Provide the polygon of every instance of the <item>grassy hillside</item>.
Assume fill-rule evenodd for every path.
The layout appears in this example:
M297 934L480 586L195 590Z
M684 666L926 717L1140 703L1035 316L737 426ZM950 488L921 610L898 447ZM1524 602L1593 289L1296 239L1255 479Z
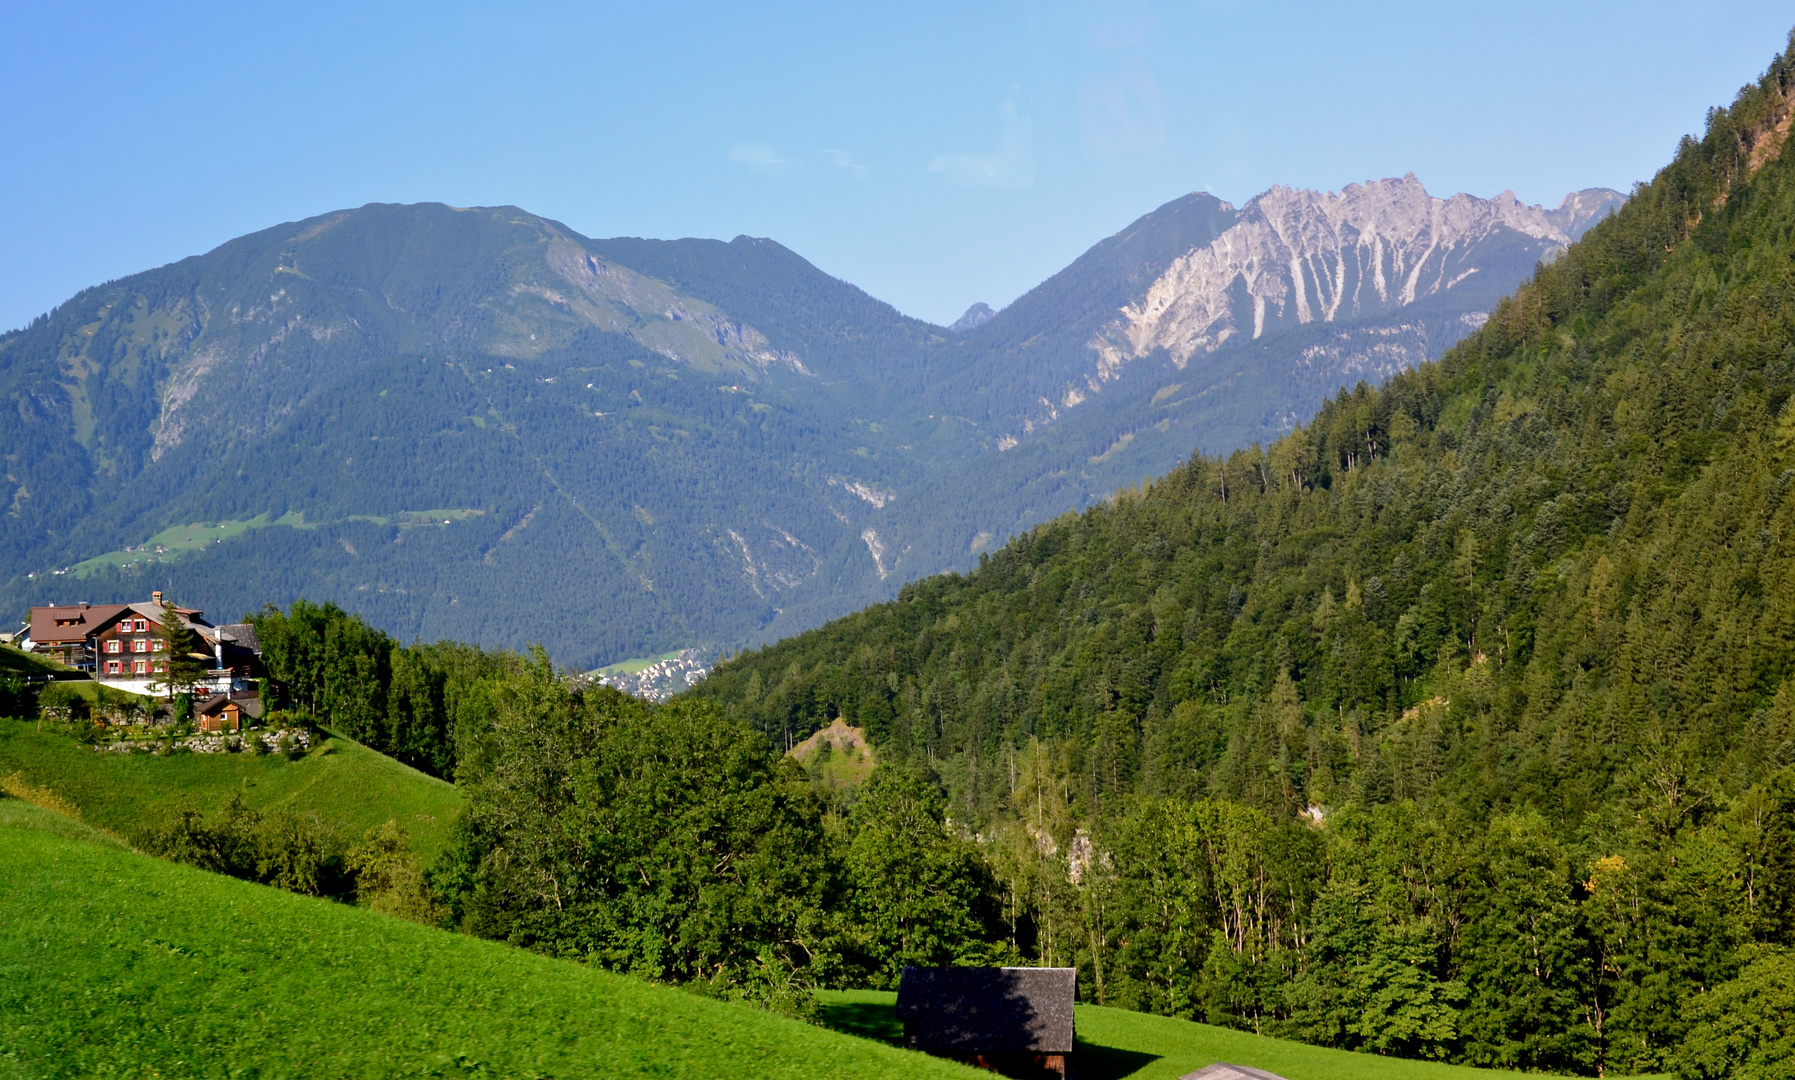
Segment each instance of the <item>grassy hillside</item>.
M63 665L55 661L26 652L9 645L0 645L0 674L20 673L37 675L69 670Z
M155 756L103 754L26 721L0 720L0 782L15 777L26 786L50 793L93 826L120 835L177 807L192 804L211 815L237 790L255 810L290 809L314 813L350 840L391 817L410 832L415 853L427 865L441 850L463 801L453 787L340 737L328 738L305 758L292 763L278 757L240 754Z
M1077 1007L1080 1080L1170 1080L1218 1061L1271 1071L1290 1080L1491 1080L1523 1074L1333 1050L1198 1023L1083 1003ZM823 993L823 1021L829 1026L871 1038L893 1041L901 1038L901 1025L892 1014L896 993L885 991L846 991Z
M947 1077L975 1075L959 1067L753 1010L343 906L232 880L121 850L62 818L15 800L0 800L0 1076L41 1078L110 1075L305 1077L470 1076L495 1077Z

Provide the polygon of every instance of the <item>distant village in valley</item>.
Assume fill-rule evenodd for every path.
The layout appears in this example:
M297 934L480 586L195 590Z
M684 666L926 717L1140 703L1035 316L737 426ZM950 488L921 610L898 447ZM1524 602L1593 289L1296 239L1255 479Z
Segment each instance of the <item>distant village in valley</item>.
M600 669L592 674L593 681L653 702L662 702L697 685L709 671L709 649L686 648L647 662L628 662Z

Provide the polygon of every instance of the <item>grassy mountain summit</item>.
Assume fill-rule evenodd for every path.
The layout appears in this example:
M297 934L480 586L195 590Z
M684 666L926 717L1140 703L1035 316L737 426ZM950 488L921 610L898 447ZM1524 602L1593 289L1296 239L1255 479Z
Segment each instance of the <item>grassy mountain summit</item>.
M1442 360L1335 397L1310 422L1267 448L1194 458L1158 483L1021 535L967 573L917 581L895 600L723 665L699 690L767 730L800 738L838 716L870 732L881 753L937 763L961 822L1030 845L1112 860L1115 893L1044 877L1025 856L1010 873L1037 933L1085 934L1081 958L1103 968L1110 1000L1356 1047L1391 1038L1364 1009L1407 1018L1388 1051L1541 1068L1730 1075L1750 1041L1728 1043L1719 1002L1744 1000L1795 939L1795 794L1795 498L1794 156L1787 153L1795 54L1785 53L1621 209L1548 264Z

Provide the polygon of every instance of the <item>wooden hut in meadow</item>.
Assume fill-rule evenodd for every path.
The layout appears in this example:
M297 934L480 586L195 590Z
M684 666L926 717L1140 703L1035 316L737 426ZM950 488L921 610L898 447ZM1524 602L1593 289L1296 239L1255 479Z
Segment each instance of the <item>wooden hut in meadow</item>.
M906 967L901 976L896 1011L904 1026L907 1047L948 1058L1017 1078L1054 1078L1068 1080L1072 1076L1075 1029L1076 968L1036 968Z

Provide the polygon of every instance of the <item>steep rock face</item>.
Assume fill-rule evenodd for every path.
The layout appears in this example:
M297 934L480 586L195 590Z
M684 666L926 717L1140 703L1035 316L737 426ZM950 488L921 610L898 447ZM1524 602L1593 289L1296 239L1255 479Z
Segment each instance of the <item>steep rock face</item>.
M1598 222L1617 210L1625 201L1625 196L1619 192L1604 188L1590 188L1571 193L1565 196L1558 208L1547 212L1546 217L1574 240L1579 238Z
M992 451L1011 456L1048 430L1092 444L1091 462L1102 461L1104 478L1163 474L1195 446L1216 452L1278 436L1306 418L1326 395L1362 380L1373 383L1437 356L1482 323L1497 301L1623 202L1621 193L1596 187L1571 193L1553 210L1522 204L1509 192L1492 199L1432 197L1413 175L1349 186L1337 194L1274 186L1237 209L1203 192L1189 195L1146 215L981 326L957 336L956 345L988 353L987 363L965 362L967 397L980 399ZM1068 296L1065 279L1081 286Z
M1089 343L1099 358L1090 379L1105 382L1126 362L1163 348L1180 369L1199 353L1213 352L1236 337L1262 338L1265 334L1317 322L1357 321L1445 294L1483 272L1492 253L1506 264L1517 254L1535 259L1554 257L1619 197L1597 189L1568 196L1557 212L1521 204L1510 191L1488 201L1460 193L1446 200L1429 195L1412 173L1400 179L1372 181L1329 193L1275 187L1249 201L1237 222L1209 244L1186 253Z

